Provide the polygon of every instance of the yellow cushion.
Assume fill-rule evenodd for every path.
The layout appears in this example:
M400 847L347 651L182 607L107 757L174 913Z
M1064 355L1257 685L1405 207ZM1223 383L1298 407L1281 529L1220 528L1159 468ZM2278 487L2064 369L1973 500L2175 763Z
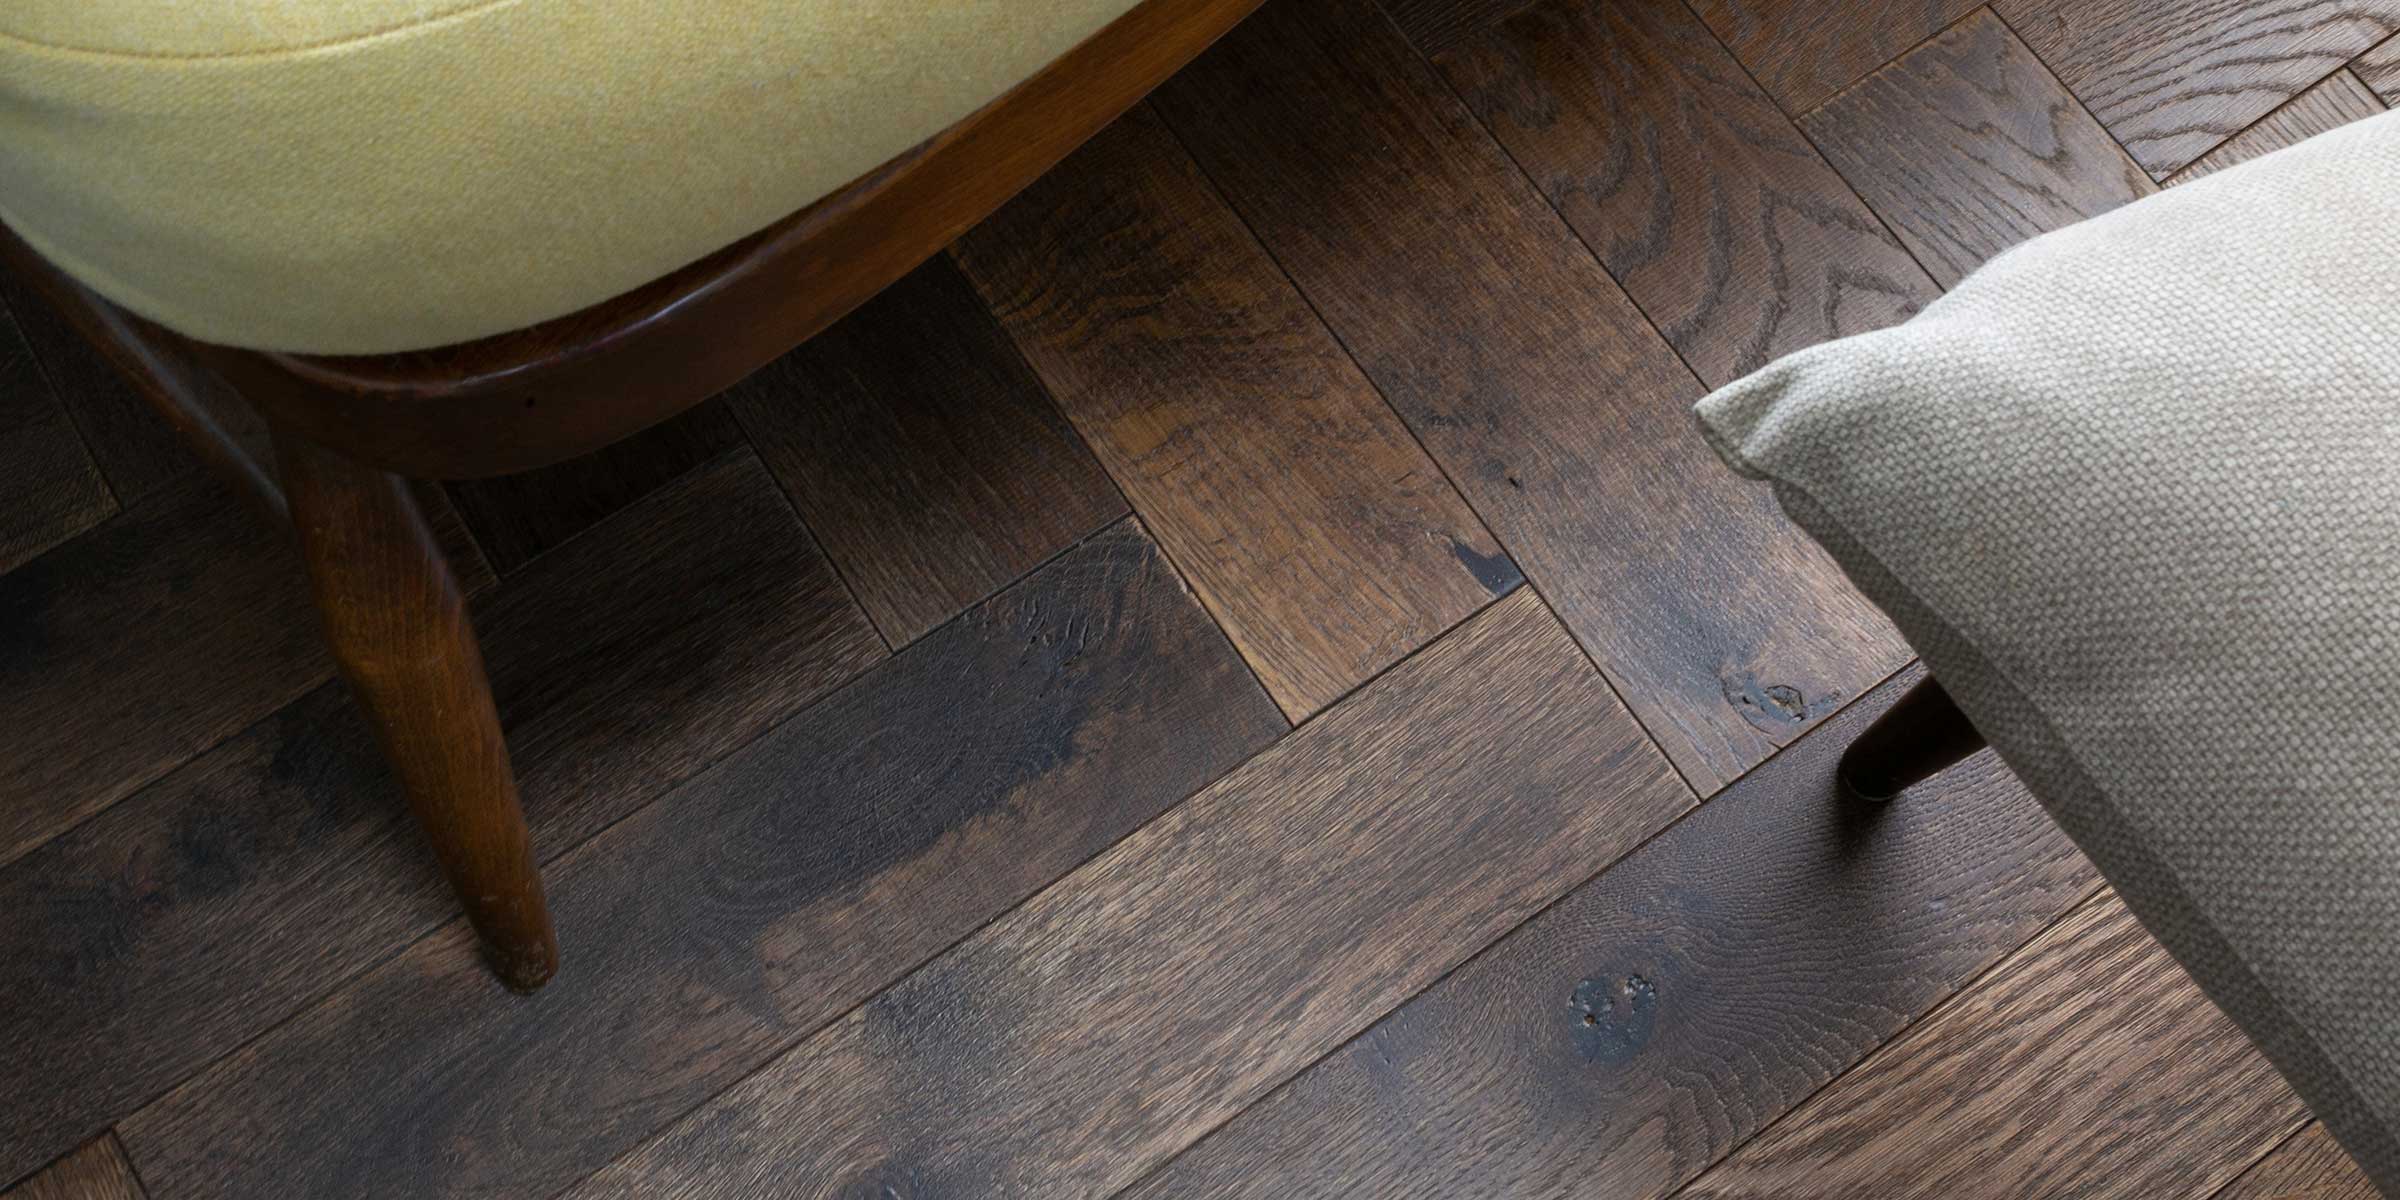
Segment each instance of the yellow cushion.
M1134 6L1136 0L709 0L701 4L620 0L10 0L0 4L0 219L58 266L122 306L196 338L240 346L319 353L381 353L461 341L539 322L636 287L792 213L963 117Z

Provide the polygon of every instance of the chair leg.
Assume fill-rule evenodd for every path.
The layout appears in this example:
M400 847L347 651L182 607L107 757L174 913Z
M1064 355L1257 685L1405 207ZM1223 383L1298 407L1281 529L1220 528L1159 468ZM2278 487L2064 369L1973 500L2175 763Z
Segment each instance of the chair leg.
M275 441L280 474L313 584L315 597L334 654L497 973L507 985L526 992L538 987L556 970L557 948L506 748L461 590L402 478L348 459L303 438L277 431Z
M1851 793L1865 799L1883 801L1897 797L1902 791L1984 748L1986 742L1938 683L1929 677L1916 684L1854 740L1840 759L1836 775Z

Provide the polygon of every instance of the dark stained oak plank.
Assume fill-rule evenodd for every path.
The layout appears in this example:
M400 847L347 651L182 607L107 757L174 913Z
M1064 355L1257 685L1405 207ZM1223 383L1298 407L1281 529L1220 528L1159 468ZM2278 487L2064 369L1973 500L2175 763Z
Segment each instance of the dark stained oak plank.
M1075 425L1289 718L1305 718L1519 582L1518 571L1332 337L1148 109L1137 108L971 233L953 251Z
M2362 82L2388 104L2400 104L2400 35L2396 35L2365 52L2350 67Z
M0 302L15 319L58 399L75 422L118 504L128 508L138 505L156 491L199 469L199 460L135 390L28 281L7 270L0 270Z
M0 572L7 571L114 514L119 507L67 413L61 407L23 335L5 307L0 307Z
M1689 797L1529 588L1519 590L1228 776L708 1104L570 1194L576 1197L754 1197L765 1181L800 1180L816 1195L1104 1196L1221 1121L1687 807Z
M502 576L510 575L541 553L579 533L669 481L743 442L742 430L722 401L711 401L606 448L547 467L512 475L452 481L445 487L488 560Z
M2307 1111L2266 1061L2109 892L2100 895L2037 939L1947 1006L1831 1085L1679 1194L1680 1200L1799 1200L1811 1197L1938 1197L1944 1200L2018 1200L2036 1180L2039 1194L2106 1200L2209 1195L2301 1125Z
M1906 661L1904 643L1822 554L1780 515L1767 491L1727 473L1698 436L1688 411L1702 389L1636 308L1435 73L1366 0L1269 4L1152 98L1207 171L1501 539L1694 787L1705 796Z
M0 872L0 1046L0 1096L0 1177L60 1151L457 914L389 773L343 687L326 685ZM520 573L475 612L539 855L551 859L885 657L885 652L758 462L740 451L682 478Z
M2400 29L2400 0L1994 0L1997 10L2134 158L2156 178L2172 174Z
M2164 181L2169 187L2298 143L2318 134L2385 111L2382 101L2346 68L2334 73Z
M1979 0L1692 0L1692 6L1786 111L1795 116L1822 103L1836 93L1975 9Z
M744 429L888 640L902 646L1126 512L1121 497L949 257L939 254L836 325L733 388L728 397Z
M1794 349L1903 321L1939 293L1932 281L1687 8L1643 0L1550 0L1456 40L1440 66L1468 104L1708 386L1722 386Z
M1286 728L1275 708L1146 539L1127 523L1086 542L551 865L547 880L563 948L561 973L533 998L510 996L478 979L463 924L455 921L121 1124L133 1160L161 1197L551 1195L1247 756Z
M2379 1200L2379 1194L2321 1123L2312 1121L2297 1134L2272 1151L2231 1184L2215 1194L2211 1200Z
M1837 716L1225 1126L1128 1194L1133 1197L1440 1196L1587 1196L1642 1200L1671 1192L2020 944L2096 888L2097 875L1993 757L1977 756L1889 806L1863 807L1837 796L1834 767L1843 747L1922 672L1912 669Z
M2029 237L2103 212L2154 191L2154 184L2006 26L1985 10L1919 47L1800 121L1833 163L1945 288L1988 258Z
M0 1193L0 1200L147 1200L143 1191L114 1136L104 1134L29 1178Z
M0 577L0 730L7 730L9 753L0 757L0 863L5 863L330 678L332 666L288 531L270 528L232 494L200 476L187 475L101 525Z

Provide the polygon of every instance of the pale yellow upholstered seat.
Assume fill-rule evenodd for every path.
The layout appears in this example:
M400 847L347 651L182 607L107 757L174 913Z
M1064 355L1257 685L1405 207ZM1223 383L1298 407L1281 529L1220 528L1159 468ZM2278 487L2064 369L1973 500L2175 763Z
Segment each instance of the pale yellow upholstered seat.
M1131 0L321 0L14 0L0 4L0 218L51 261L122 306L191 336L237 346L324 353L380 353L456 342L536 323L626 291L774 222L955 122L1134 6Z

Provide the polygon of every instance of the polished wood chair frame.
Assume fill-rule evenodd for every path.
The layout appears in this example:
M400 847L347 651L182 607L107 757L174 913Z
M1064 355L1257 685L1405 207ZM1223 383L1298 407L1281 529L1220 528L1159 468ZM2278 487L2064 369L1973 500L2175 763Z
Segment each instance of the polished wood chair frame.
M294 525L333 652L502 981L527 991L554 973L559 955L517 789L462 592L414 500L407 478L469 478L532 469L603 447L696 405L807 340L947 245L1127 109L1256 7L1260 0L1145 0L1051 65L941 134L772 226L634 291L528 329L438 349L371 357L319 357L236 349L188 340L119 309L56 271L11 234L0 233L0 253L136 384L144 397L265 514ZM224 380L267 421L275 460L263 463L228 431L214 399Z
M1890 801L1907 789L1986 747L1986 741L1938 682L1929 677L1915 684L1848 745L1837 767L1837 777L1850 794L1872 801Z

